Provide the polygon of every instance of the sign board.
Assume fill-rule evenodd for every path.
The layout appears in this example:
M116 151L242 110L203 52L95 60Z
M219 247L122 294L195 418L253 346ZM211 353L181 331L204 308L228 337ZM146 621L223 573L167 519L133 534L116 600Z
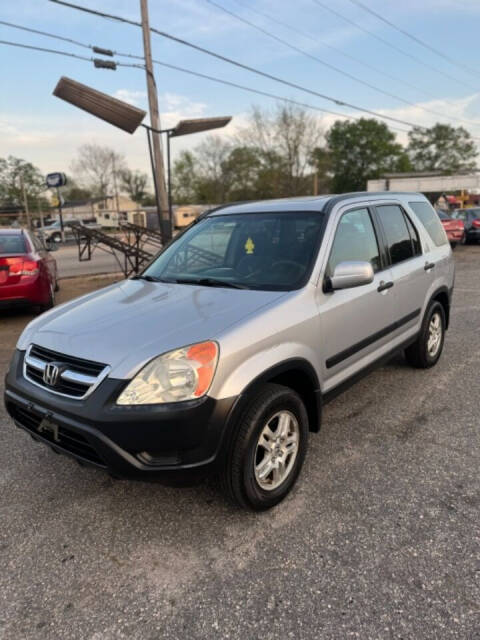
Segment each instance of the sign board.
M63 186L67 183L67 179L65 174L60 172L54 172L56 173L51 173L46 176L46 183L47 187L51 188L55 188Z

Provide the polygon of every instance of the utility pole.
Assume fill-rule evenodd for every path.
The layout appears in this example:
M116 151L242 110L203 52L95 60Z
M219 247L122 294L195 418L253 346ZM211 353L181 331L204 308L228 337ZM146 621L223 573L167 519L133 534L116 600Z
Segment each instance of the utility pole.
M151 50L151 37L149 24L147 0L140 0L145 63L151 128L158 131L161 129L156 86L154 77ZM160 134L155 131L149 131L153 141L153 153L155 168L154 181L156 189L157 205L160 209L159 216L161 216L162 228L161 229L165 243L171 238L172 229L166 189L164 165L160 141Z
M23 173L20 173L20 183L22 192L24 207L25 212L27 221L27 227L30 231L31 230L31 226L30 213L29 211L27 195L25 185Z

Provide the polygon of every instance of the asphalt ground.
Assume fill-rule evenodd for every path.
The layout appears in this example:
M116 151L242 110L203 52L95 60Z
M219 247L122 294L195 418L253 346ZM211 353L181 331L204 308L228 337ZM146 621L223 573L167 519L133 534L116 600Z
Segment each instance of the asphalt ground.
M456 249L457 277L451 321L442 358L432 371L411 370L400 357L368 376L325 408L322 432L311 436L307 461L295 490L283 503L268 513L252 514L227 505L213 482L185 490L138 482L118 481L54 453L17 429L0 409L0 639L5 640L32 639L195 639L200 638L265 639L480 639L480 425L478 408L480 399L480 246L469 246ZM17 337L31 314L3 312L0 318L0 369L4 372ZM107 283L107 278L63 282L59 297L65 299Z

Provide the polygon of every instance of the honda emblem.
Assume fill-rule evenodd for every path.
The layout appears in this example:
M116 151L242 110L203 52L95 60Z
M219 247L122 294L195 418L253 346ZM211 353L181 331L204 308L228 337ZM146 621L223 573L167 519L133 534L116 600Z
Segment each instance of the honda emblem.
M55 386L58 380L60 370L58 366L53 363L48 363L45 367L43 374L43 380L47 385L51 386Z

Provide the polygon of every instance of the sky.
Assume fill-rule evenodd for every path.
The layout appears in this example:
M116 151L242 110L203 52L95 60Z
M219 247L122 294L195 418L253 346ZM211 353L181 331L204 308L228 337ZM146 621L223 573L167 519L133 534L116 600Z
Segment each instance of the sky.
M480 21L480 0L362 0L363 4L442 53L449 61L403 35L350 0L319 0L323 4L349 19L349 23L312 0L214 0L218 4L292 45L293 49L227 14L206 0L149 0L151 26L299 85L379 113L427 127L439 121L467 128L480 142L480 100L478 32ZM129 168L150 171L145 133L141 129L131 136L51 95L60 76L66 76L148 110L145 73L141 68L120 67L115 71L95 69L92 62L0 44L0 157L11 155L33 162L42 172L63 171L68 174L78 148L87 142L106 145L125 155ZM154 70L158 92L162 127L172 127L182 118L232 115L232 122L219 134L231 138L245 125L252 105L275 109L275 100L208 81L156 65ZM44 0L0 0L0 20L48 32L83 43L135 55L143 55L141 28L94 16ZM351 115L357 112L306 93L258 76L157 35L151 35L154 59L326 109ZM0 40L56 49L89 57L95 55L88 48L0 25ZM139 0L70 0L76 4L139 21ZM183 149L192 148L205 138L203 133L172 140L174 158ZM315 114L326 131L337 118L316 109ZM405 143L408 126L391 123L400 142ZM115 56L116 61L140 63L137 59ZM330 67L334 66L350 76L346 77Z

